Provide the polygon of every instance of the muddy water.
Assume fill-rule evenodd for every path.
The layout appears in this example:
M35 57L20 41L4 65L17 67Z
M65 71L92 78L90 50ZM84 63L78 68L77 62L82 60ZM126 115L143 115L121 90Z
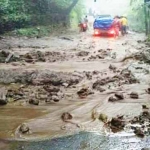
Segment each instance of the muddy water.
M14 133L16 129L22 122L26 122L27 120L39 117L42 115L47 114L44 111L44 109L38 109L31 107L15 106L4 106L6 107L1 107L0 110L0 138L14 138Z
M20 140L26 140L47 139L77 133L80 131L94 131L98 133L104 134L103 123L98 120L93 121L91 118L92 111L95 110L99 113L103 113L107 114L109 118L113 117L119 114L133 116L138 115L141 111L141 104L149 104L149 95L146 94L145 90L148 86L149 80L144 73L142 77L138 75L136 76L145 80L140 83L141 84L126 85L119 87L112 85L104 87L107 89L103 94L96 91L94 95L89 96L84 99L80 99L76 93L80 88L89 86L90 88L96 79L94 77L92 81L85 79L74 88L69 88L65 90L66 98L58 103L41 104L47 114L42 116L43 111L35 107L37 109L22 107L15 107L11 105L10 107L2 107L0 117L2 121L0 124L0 137L3 138L7 137L11 138L14 133L14 131L22 122L28 122L28 124L31 129L32 133L18 138ZM70 72L78 71L78 73L85 71L91 71L98 70L101 74L99 78L103 78L113 76L113 72L109 70L109 65L114 64L117 68L121 70L131 65L135 60L124 62L120 62L124 57L129 55L134 52L138 52L140 47L144 45L137 45L136 41L144 38L144 36L140 34L130 34L125 37L121 37L117 39L109 38L100 38L91 36L91 33L66 35L74 40L72 41L63 40L58 37L51 37L39 39L29 39L23 40L17 39L13 48L13 51L19 52L35 50L34 48L27 48L33 46L46 46L45 51L60 51L72 54L81 51L89 51L91 56L97 54L100 49L109 51L109 55L103 60L96 60L88 61L86 56L84 61L79 58L70 59L66 61L51 63L43 63L27 64L24 66L13 66L10 64L0 65L1 68L12 69L18 68L26 70L33 69ZM21 143L26 150L38 149L49 150L47 149L57 150L64 149L62 150L77 149L100 149L104 148L104 150L113 149L121 150L130 148L134 150L137 144L137 150L146 145L146 139L138 145L138 143L133 144L134 148L128 144L125 144L125 147L121 147L124 140L120 138L111 138L93 134L83 133L77 135L69 137L53 140L46 140L42 142ZM108 99L115 91L122 91L125 95L125 101L113 103L108 103ZM77 124L65 123L60 119L61 114L67 111L73 115L73 120L71 120ZM130 98L129 95L131 91L138 91L141 97L136 101ZM18 44L24 47L20 49L16 48ZM5 147L8 143L3 143ZM80 128L75 125L79 124ZM35 49L39 51L43 49ZM116 58L112 58L115 54ZM65 127L64 131L61 127ZM130 143L132 146L132 139ZM18 150L22 148L17 147ZM95 140L90 141L91 139Z
M126 136L122 137L115 136L117 137L111 136L104 136L94 133L82 132L72 136L62 137L64 138L59 138L51 140L47 140L34 142L9 142L7 143L6 141L5 145L7 145L9 143L9 146L4 150L34 150L32 149L41 150L128 150L140 150L143 148L149 148L150 146L150 139L148 138L146 138L141 141L140 139Z

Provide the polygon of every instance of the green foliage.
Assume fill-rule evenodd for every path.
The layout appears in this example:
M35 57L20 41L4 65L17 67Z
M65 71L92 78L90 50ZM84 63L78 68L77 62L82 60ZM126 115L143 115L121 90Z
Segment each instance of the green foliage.
M29 0L31 1L25 0L0 0L0 33L2 33L5 31L15 30L18 34L27 35L34 34L32 35L37 35L37 31L35 30L34 26L47 26L51 25L60 24L64 25L70 22L68 17L76 16L74 17L77 21L82 12L81 9L81 5L77 4L78 0ZM44 30L41 29L41 32L45 35ZM18 30L17 29L25 27L26 29L22 29ZM33 28L28 28L26 27L32 27L33 25ZM81 4L82 0L80 0L80 3ZM75 9L74 8L73 10L74 6L76 6Z
M145 21L144 6L144 1L142 0L131 0L130 3L131 7L130 5L130 9L128 13L129 24L132 29L136 31L144 31L145 29Z
M12 32L9 33L9 35L15 35L24 36L31 37L35 37L40 36L38 37L44 36L48 36L50 32L51 34L52 30L52 27L50 26L38 26L40 27L35 27L27 28L17 29Z

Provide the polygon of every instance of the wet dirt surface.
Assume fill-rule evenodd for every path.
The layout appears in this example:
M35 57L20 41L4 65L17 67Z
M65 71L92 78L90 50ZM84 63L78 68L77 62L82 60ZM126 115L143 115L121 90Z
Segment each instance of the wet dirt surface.
M91 114L95 112L99 114L103 113L107 115L109 119L117 115L125 115L131 117L129 118L139 115L142 111L142 104L149 105L149 94L145 91L150 85L149 73L150 69L149 65L142 62L131 57L130 56L141 51L145 48L145 44L136 42L139 40L144 40L145 38L144 34L131 33L124 37L120 37L116 39L112 38L93 37L90 33L84 33L78 34L74 32L71 32L66 35L54 36L39 39L17 38L6 38L1 41L0 40L1 50L8 49L16 54L23 55L27 53L39 51L43 53L46 58L46 62L35 61L30 63L22 60L14 64L14 62L0 64L0 70L2 87L4 83L2 82L5 77L2 70L4 69L6 73L12 71L14 76L12 80L8 75L6 80L14 81L18 82L18 80L14 80L18 74L18 72L27 71L25 72L34 71L40 72L33 78L27 87L23 88L26 97L16 102L14 107L14 102L9 102L7 106L2 106L0 119L3 120L0 126L0 138L2 139L6 138L18 140L32 140L52 138L70 134L78 133L80 131L93 131L104 134L105 130L104 123L96 119L91 118ZM39 106L34 106L35 110L30 111L30 104L28 103L29 95L38 92L43 88L43 84L48 85L52 84L47 77L45 82L40 79L40 73L49 75L52 72L62 79L58 86L63 94L61 99L58 94L54 96L59 98L60 102L51 101L47 103L38 96ZM141 82L133 81L131 82L127 77L123 77L123 79L118 79L112 80L114 76L120 76L122 70L127 68L132 72L134 78ZM23 122L26 122L31 130L31 133L27 134L19 134L17 127ZM113 96L115 92L122 92L124 95L124 100L113 102L108 102L109 97ZM77 93L80 90L87 87L95 93L80 98ZM100 88L106 89L102 92L101 92L92 88L93 84L98 80L102 80L104 79L108 81L104 83L100 83ZM61 115L65 112L69 112L73 117L71 122L65 122L61 119ZM129 96L131 92L136 92L140 95L138 99L133 99ZM72 84L71 78L75 78L79 79L78 83ZM8 120L17 123L11 124L11 128L3 125L8 124ZM47 52L60 52L58 53L53 53L55 56L47 55ZM110 64L116 68L116 71L110 68ZM41 95L52 94L44 91ZM60 75L60 72L66 73L71 75ZM64 80L64 76L68 76L68 79ZM25 83L19 79L21 85ZM3 134L7 132L12 134L6 134L7 136ZM30 150L32 146L25 148ZM16 113L12 113L14 109L16 110ZM45 146L40 148L46 150ZM85 148L77 148L81 150ZM83 51L85 53L78 53ZM44 110L44 116L42 114ZM51 95L46 96L51 97Z

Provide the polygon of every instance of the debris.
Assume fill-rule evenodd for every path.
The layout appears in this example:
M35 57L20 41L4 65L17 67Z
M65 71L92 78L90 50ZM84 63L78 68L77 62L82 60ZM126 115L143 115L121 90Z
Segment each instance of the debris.
M29 132L30 129L26 123L24 123L20 126L19 131L24 134Z
M84 98L88 96L89 95L93 94L95 93L91 91L87 88L83 88L76 93L78 94L80 98Z
M0 105L6 105L8 102L7 97L6 99L7 91L5 88L0 88Z
M148 109L150 108L146 105L142 105L142 109Z
M150 93L150 89L149 87L146 91L149 95Z
M108 116L105 114L101 113L99 116L99 118L102 122L106 123L108 120Z
M116 70L116 67L114 65L110 64L109 69L114 70Z
M95 120L99 118L99 113L94 109L92 112L91 117L94 121Z
M120 100L124 99L124 95L121 93L115 93L115 96Z
M110 102L114 102L117 101L117 98L113 96L109 97L108 101Z
M10 62L10 60L13 56L13 54L11 52L7 57L5 61L6 63Z
M78 56L85 57L83 56L88 56L89 54L89 52L85 51L80 51L82 52L78 52L77 55Z
M138 137L143 138L145 137L143 136L145 136L143 131L138 127L137 126L134 130L134 132Z
M66 112L62 114L61 119L65 122L68 120L70 120L74 117L68 112Z
M134 99L138 99L139 97L138 93L136 92L132 92L130 95L130 97Z
M38 105L39 105L39 100L37 99L29 99L29 104Z
M115 117L117 118L112 118L110 122L110 127L112 130L112 132L117 132L124 129L125 125L125 120L124 122L122 115L121 117L119 116Z

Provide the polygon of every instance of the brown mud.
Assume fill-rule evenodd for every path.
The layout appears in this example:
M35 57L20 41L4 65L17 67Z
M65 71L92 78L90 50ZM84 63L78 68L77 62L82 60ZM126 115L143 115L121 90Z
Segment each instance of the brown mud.
M23 140L49 138L61 136L68 134L72 134L79 131L94 131L102 133L104 132L104 123L95 117L95 115L102 114L106 114L109 120L113 117L119 115L125 115L131 117L137 116L141 113L143 104L149 105L150 103L149 95L146 91L150 86L150 82L149 73L150 69L149 65L144 63L140 58L135 57L135 54L142 52L143 50L147 48L144 42L136 42L140 40L144 41L145 37L143 34L131 33L123 37L115 38L94 37L89 33L82 33L78 34L70 31L68 34L57 36L53 36L36 39L4 37L0 42L0 50L7 50L15 55L19 55L20 60L16 62L12 61L0 64L0 77L1 87L5 87L9 92L9 86L12 93L7 95L8 101L7 105L1 106L0 113L0 138L3 139L5 138ZM31 131L27 134L20 134L18 128L22 123L26 123ZM107 100L117 92L122 92L124 99L111 102ZM71 120L65 122L61 119L62 113L69 112L72 116ZM77 94L82 89L89 89L92 94L87 93L85 92L82 97ZM137 92L139 97L135 100L129 96L133 92ZM98 80L98 85L93 89L93 84ZM13 91L12 85L19 87L17 90ZM36 54L40 52L40 57ZM26 57L31 60L26 61ZM23 94L19 94L21 90ZM30 104L28 101L32 99Z

